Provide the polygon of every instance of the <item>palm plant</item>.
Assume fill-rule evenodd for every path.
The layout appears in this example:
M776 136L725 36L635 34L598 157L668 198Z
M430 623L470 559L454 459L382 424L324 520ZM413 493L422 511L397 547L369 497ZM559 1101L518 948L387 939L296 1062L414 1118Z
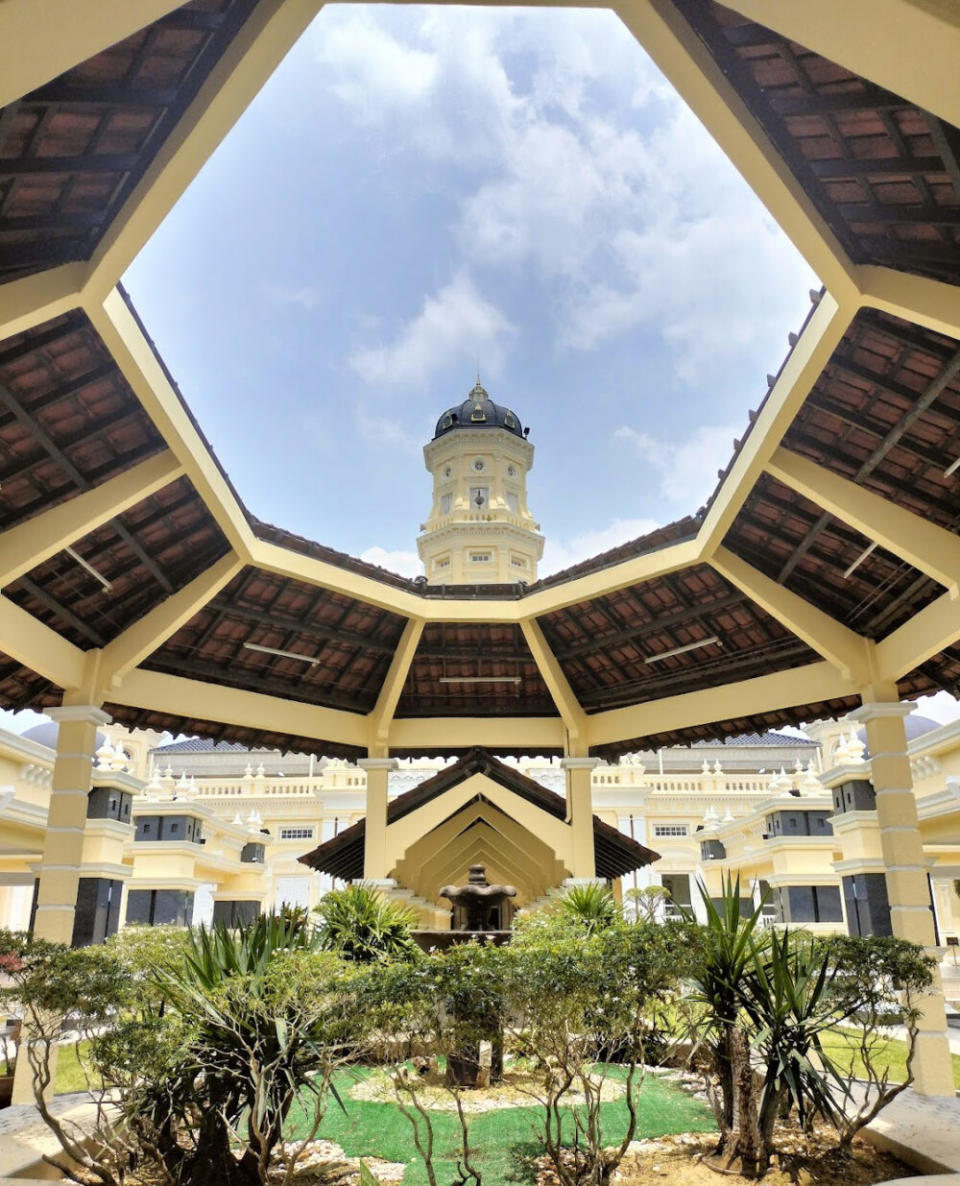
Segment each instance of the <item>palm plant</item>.
M411 933L419 921L416 911L401 903L390 901L372 887L361 882L326 893L314 909L320 917L319 940L321 948L339 953L345 959L357 962L368 962L381 959L409 958L419 951Z

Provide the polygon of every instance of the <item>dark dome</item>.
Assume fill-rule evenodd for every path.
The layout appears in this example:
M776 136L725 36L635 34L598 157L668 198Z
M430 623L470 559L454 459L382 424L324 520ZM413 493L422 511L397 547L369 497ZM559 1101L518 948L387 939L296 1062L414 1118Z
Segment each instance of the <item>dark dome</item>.
M942 727L938 722L918 714L911 714L904 718L904 725L906 737L908 743L925 734ZM866 745L866 727L861 727L857 734L859 740ZM868 749L863 756L869 757Z
M518 417L511 409L493 402L479 380L462 404L449 408L438 420L435 431L434 439L457 428L501 428L523 438L524 433Z
M46 747L55 750L57 746L59 723L54 721L48 721L32 727L23 733L22 737L35 743ZM106 736L97 730L95 748L100 748L106 740Z

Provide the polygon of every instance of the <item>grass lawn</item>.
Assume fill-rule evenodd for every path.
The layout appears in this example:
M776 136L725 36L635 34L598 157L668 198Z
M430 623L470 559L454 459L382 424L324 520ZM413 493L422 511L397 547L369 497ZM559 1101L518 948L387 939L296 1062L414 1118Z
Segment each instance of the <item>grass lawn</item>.
M87 1090L87 1080L79 1059L76 1045L72 1043L59 1047L54 1082L54 1089L56 1094L76 1092ZM81 1043L81 1048L85 1051L89 1043Z
M408 1164L403 1186L427 1186L427 1172L413 1145L411 1124L393 1104L349 1100L349 1088L370 1070L354 1069L340 1074L335 1083L346 1105L346 1115L332 1100L317 1136L339 1143L348 1157L372 1156ZM468 1116L472 1146L477 1147L476 1164L483 1174L484 1186L503 1186L532 1182L531 1160L543 1152L533 1130L541 1118L536 1107L515 1107ZM716 1126L709 1108L671 1083L649 1074L640 1088L638 1138L685 1132L711 1132ZM459 1124L454 1113L433 1111L432 1115L438 1176L444 1182L456 1169L460 1146ZM601 1105L602 1124L612 1144L622 1136L628 1116L622 1099ZM288 1139L294 1138L304 1125L304 1114L293 1111L288 1122Z
M903 1041L891 1038L877 1052L875 1056L876 1065L881 1068L885 1066L890 1067L890 1081L901 1082L906 1078L906 1045ZM850 1031L841 1030L824 1035L823 1044L827 1053L839 1057L842 1065L849 1065L849 1053L852 1047L853 1036ZM960 1091L960 1055L951 1055L954 1085ZM857 1074L862 1074L862 1064L858 1057L853 1070Z

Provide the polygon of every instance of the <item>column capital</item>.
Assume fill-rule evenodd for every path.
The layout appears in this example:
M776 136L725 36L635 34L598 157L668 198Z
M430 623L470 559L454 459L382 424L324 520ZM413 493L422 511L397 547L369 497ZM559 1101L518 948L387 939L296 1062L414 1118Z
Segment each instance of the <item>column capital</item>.
M357 759L357 767L365 771L380 770L395 771L399 769L399 762L396 758L382 757L369 757Z
M111 723L112 717L97 706L89 704L87 705L66 705L59 707L46 708L43 712L57 722L80 722L106 725Z
M884 718L905 718L913 712L916 706L912 703L894 702L864 702L860 707L847 713L847 719L865 723L870 720Z
M600 764L600 759L593 757L566 757L561 759L561 765L564 770L592 770Z

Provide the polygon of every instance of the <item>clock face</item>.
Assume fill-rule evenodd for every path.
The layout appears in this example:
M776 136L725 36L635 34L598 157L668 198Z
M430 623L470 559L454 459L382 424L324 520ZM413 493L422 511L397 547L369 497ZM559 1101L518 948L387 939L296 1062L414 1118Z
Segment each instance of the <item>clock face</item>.
M488 490L484 487L473 487L470 491L470 501L472 506L480 509L486 505L488 500Z

